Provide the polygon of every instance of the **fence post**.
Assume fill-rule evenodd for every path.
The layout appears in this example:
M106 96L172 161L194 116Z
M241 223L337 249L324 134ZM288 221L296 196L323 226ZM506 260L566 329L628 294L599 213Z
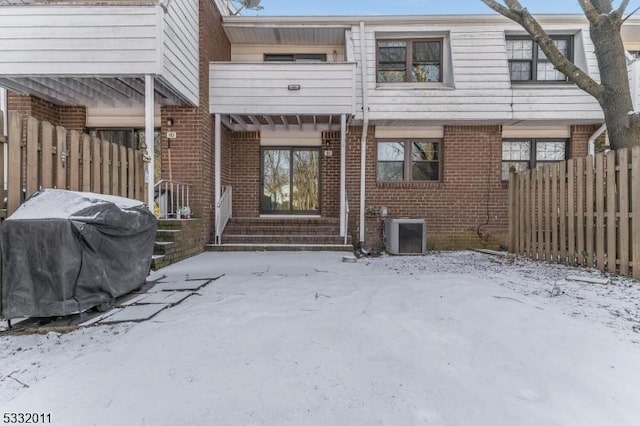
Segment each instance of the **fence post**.
M633 277L640 280L640 147L634 147L632 151L632 185L630 193L633 195L632 204L633 219L632 226L633 233L632 237Z
M40 184L38 173L39 169L38 160L39 136L39 123L34 117L27 117L27 129L26 152L26 190L25 199L29 197L37 191L38 191Z
M517 224L518 215L517 208L517 187L518 189L517 180L517 175L514 168L511 168L509 175L509 183L508 181L509 189L509 223L508 227L509 239L509 250L512 254L517 252L517 237L518 239Z
M83 191L87 192L91 192L91 138L88 134L83 134L81 138L82 154L82 187Z
M11 215L19 206L21 202L22 174L22 146L23 124L23 119L22 115L11 110L8 115L9 116L8 131L8 155L9 159L8 168L8 176L10 176L8 183L8 195L7 216Z
M619 149L617 152L619 168L618 181L619 209L619 245L620 275L629 275L629 205L630 200L629 183L629 149Z
M617 270L617 252L616 248L617 242L617 232L616 215L617 211L616 188L616 152L612 150L606 154L606 168L607 172L606 187L606 207L607 211L606 215L607 225L607 271L614 274Z

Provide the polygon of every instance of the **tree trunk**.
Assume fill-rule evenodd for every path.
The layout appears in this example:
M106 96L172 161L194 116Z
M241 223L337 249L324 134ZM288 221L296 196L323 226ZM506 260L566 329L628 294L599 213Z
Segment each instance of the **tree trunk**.
M629 84L626 59L624 55L625 50L620 34L620 28L614 20L607 16L601 16L596 23L592 23L590 29L590 35L594 45L600 73L603 90L602 96L598 100L603 110L612 149L626 148L638 145L640 141L640 120L635 116L629 113L634 110L629 88Z

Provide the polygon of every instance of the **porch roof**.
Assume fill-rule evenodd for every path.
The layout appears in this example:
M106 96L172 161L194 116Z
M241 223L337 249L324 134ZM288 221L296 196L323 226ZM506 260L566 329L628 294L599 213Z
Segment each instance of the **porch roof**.
M336 130L340 128L341 118L341 114L323 114L311 115L307 114L289 115L271 115L267 114L263 115L249 114L231 114L221 116L225 126L234 131L258 131L262 129L279 130L311 130L315 131L320 130ZM352 119L352 115L348 115L348 120Z
M34 95L62 105L82 105L90 107L130 107L145 104L145 76L153 76L155 83L155 104L160 105L197 105L199 96L199 80L198 11L195 2L173 2L162 6L156 0L131 2L115 1L60 3L39 3L16 5L0 5L0 86L19 93Z
M59 105L80 105L88 107L130 107L143 106L145 101L145 87L144 76L113 76L109 77L71 76L24 76L6 77L0 76L0 87L6 88L15 93L33 95ZM156 105L177 105L190 103L159 78L155 77L154 101Z

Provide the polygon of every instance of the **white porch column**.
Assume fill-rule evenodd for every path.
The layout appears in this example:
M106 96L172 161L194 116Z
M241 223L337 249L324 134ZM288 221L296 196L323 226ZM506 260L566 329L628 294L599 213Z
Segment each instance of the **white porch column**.
M340 236L344 237L346 233L346 157L346 137L347 119L345 114L341 114L341 120L340 153L341 153L340 160Z
M2 131L3 136L8 137L8 107L7 90L3 88L0 88L0 108L2 115L4 125ZM7 186L8 176L8 165L7 144L4 144L3 148L2 157L2 165L1 165L3 172L3 181ZM0 188L0 193L4 195L3 191L7 188Z
M154 92L154 76L147 74L145 77L145 141L147 148L147 155L149 158L146 175L146 179L148 187L147 198L147 203L149 208L153 213L154 209L154 172L155 168L154 143L154 115L155 111Z
M217 113L215 116L214 143L215 171L214 185L215 191L215 225L216 233L214 242L218 244L220 243L218 234L220 215L220 205L219 205L221 197L221 141L222 137L221 118L221 114Z

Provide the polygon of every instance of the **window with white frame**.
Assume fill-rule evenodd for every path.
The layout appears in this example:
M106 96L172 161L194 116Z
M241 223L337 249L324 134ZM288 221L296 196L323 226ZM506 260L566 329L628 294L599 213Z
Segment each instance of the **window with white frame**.
M382 182L406 182L439 181L441 173L441 142L437 140L404 140L382 140L377 142L377 181Z
M511 167L515 168L516 172L545 165L551 163L564 161L567 157L567 148L568 144L566 139L513 139L511 140L503 140L502 145L502 181L508 181Z
M526 36L507 36L506 40L507 54L509 65L511 80L513 82L568 82L569 78L556 69L539 46L530 38ZM554 42L559 51L565 55L569 60L573 60L573 36L568 36L551 36Z
M443 39L377 39L377 83L398 82L443 82Z

